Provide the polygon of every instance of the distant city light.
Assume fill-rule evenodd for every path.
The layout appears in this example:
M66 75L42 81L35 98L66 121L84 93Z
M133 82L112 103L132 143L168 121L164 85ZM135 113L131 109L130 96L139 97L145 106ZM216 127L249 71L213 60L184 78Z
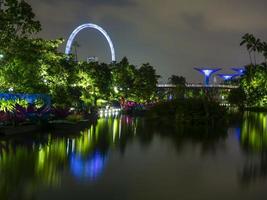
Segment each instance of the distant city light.
M99 60L98 57L94 56L92 57L88 57L87 59L87 63L96 62L100 61Z
M116 116L120 113L121 109L119 108L115 108L111 107L111 108L107 106L106 108L103 108L99 110L99 114L100 118L105 117Z
M115 56L115 52L113 44L111 39L105 30L99 26L95 24L87 23L88 24L84 24L78 27L73 31L68 40L67 43L65 51L65 54L69 55L70 54L73 41L78 33L82 30L88 28L96 29L97 30L103 34L108 42L110 47L112 59L112 62L115 62L116 60Z
M194 69L201 73L205 76L204 79L204 83L205 85L209 85L210 83L210 78L215 72L216 74L216 72L221 70L220 68L214 69L208 69L196 68Z

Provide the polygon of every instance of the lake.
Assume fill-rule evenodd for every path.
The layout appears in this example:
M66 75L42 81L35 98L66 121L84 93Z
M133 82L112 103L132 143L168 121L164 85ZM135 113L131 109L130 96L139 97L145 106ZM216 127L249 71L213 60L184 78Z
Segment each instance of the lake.
M267 113L246 112L241 120L229 126L221 126L216 128L200 127L178 127L174 124L151 122L141 117L119 116L111 116L98 119L95 124L88 124L88 128L80 133L41 133L9 138L4 137L0 138L0 199L33 200L84 199L133 200L159 200L170 199L189 200L193 199L202 200L246 199L261 200L267 199Z

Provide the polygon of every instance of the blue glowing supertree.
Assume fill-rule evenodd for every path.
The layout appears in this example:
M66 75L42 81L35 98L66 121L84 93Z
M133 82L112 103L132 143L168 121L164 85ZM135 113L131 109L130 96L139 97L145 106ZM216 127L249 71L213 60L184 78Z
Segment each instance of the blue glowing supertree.
M219 77L225 81L227 81L231 80L237 76L239 76L239 74L218 74Z
M209 85L210 79L211 76L215 73L221 70L221 68L212 69L204 68L193 68L204 75L205 79L204 78L204 83L205 85Z
M239 76L240 74L240 76L244 74L245 72L245 68L243 67L239 67L237 68L231 68L232 70L238 73Z

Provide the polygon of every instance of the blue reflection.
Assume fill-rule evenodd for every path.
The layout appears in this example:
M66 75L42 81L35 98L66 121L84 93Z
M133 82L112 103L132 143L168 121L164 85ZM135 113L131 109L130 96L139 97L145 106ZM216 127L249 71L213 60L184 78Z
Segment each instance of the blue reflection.
M241 141L241 128L235 128L235 132L236 138L239 140L237 141Z
M71 161L70 165L71 171L76 178L82 179L86 178L84 179L96 180L103 172L106 162L106 156L103 154L97 151L93 153L93 154L86 158L82 158L82 156L73 154L71 156Z

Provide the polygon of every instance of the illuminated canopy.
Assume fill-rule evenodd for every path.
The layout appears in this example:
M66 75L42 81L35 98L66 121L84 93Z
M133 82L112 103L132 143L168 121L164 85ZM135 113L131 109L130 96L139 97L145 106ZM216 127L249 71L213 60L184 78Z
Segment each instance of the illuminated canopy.
M237 74L218 74L219 77L226 81L231 80L235 77L239 75Z
M65 54L69 55L70 54L73 41L78 33L82 30L85 29L90 28L95 29L102 33L105 37L109 44L111 52L112 61L114 62L116 60L115 56L115 52L114 47L112 41L107 33L104 29L99 26L95 24L87 23L88 24L84 24L78 27L73 31L68 40L67 43L65 51Z
M243 75L245 71L245 68L241 67L237 68L231 68L232 70L238 73L240 74L238 75Z
M201 73L205 76L205 80L204 84L207 85L209 85L210 77L213 75L211 74L217 73L215 72L222 70L219 68L215 69L201 68L196 68L194 69Z

